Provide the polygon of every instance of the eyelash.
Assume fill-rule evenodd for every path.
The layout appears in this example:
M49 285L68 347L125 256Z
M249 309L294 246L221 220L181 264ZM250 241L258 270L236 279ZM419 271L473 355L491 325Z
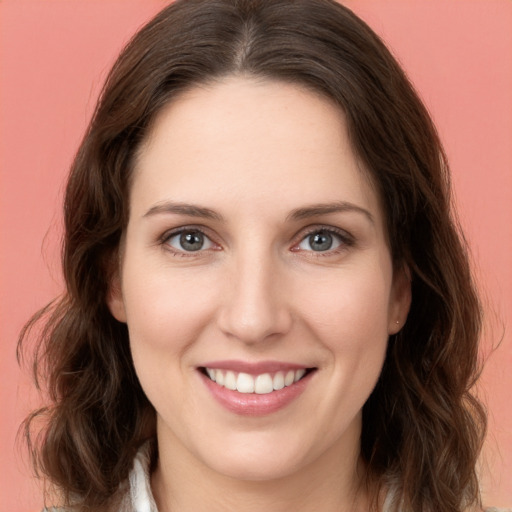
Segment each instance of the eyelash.
M336 255L346 250L354 245L355 241L354 237L344 230L330 226L317 225L309 227L306 232L302 232L298 241L294 243L291 252L307 252L309 257L326 257ZM179 257L193 257L212 249L200 249L196 251L188 251L175 249L170 246L169 242L172 238L188 232L201 234L214 245L219 246L200 226L184 226L177 229L170 231L164 233L160 239L159 243L174 256ZM334 236L339 239L340 245L334 249L329 249L325 251L318 251L310 250L302 251L296 247L310 236L317 233L326 233Z
M312 235L318 233L326 233L330 235L333 235L340 240L340 244L337 248L324 251L315 251L311 250L307 251L309 257L322 258L337 255L345 251L349 248L355 245L355 241L354 237L344 230L330 226L315 225L317 226L308 227L306 233L301 233L299 241L293 245L296 247ZM299 250L295 251L299 253Z
M179 257L192 257L197 256L197 253L201 254L205 252L205 250L190 251L180 250L174 248L170 246L169 242L171 239L184 233L200 233L208 240L213 244L219 246L212 239L211 237L206 234L205 230L197 226L184 226L177 229L164 233L160 240L160 244L168 251L174 256Z

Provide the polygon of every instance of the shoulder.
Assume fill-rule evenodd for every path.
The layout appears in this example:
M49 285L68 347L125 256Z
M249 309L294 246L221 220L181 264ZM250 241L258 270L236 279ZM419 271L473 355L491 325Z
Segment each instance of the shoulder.
M134 459L132 468L127 479L121 483L117 491L105 505L105 510L112 512L136 512L140 510L146 510L149 512L157 512L156 504L152 495L150 483L150 470L152 458L155 451L155 447L153 441L146 441L139 449ZM42 512L77 512L76 507L48 507L43 509ZM102 512L98 510L94 512Z

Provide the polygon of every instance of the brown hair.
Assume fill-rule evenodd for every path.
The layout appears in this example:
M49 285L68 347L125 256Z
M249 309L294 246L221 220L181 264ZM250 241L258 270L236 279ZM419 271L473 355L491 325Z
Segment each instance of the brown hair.
M185 0L168 6L143 28L126 47L112 69L87 132L73 164L66 192L63 267L67 288L64 296L36 315L23 330L19 347L37 321L45 321L35 352L34 375L47 385L50 404L27 418L26 431L37 469L63 490L66 502L77 500L84 511L105 505L127 476L137 447L154 434L153 411L139 384L131 360L126 326L113 319L106 305L111 266L128 219L128 192L135 153L157 113L182 90L228 75L241 74L301 84L335 101L345 112L352 145L370 173L384 205L392 254L396 265L406 265L412 278L412 304L407 323L398 334L390 337L386 360L379 382L364 407L361 453L367 467L368 483L377 488L394 485L398 502L404 511L460 511L480 501L475 466L485 428L485 412L469 391L476 379L481 315L463 238L451 212L448 167L443 149L429 115L398 64L375 33L348 9L331 0ZM30 435L35 418L46 419L39 438Z

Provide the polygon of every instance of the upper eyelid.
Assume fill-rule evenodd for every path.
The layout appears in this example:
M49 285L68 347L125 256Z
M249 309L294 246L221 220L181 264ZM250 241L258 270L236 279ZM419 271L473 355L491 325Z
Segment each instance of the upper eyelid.
M187 226L182 226L174 228L169 229L163 232L163 234L158 238L162 241L165 241L172 237L180 234L184 232L191 231L191 232L196 231L201 233L208 238L212 240L212 237L207 229L201 226L195 225L185 225Z
M337 227L326 225L318 224L320 225L312 225L301 229L294 238L300 241L311 234L316 232L323 231L336 234L342 238L345 238L353 241L355 238L350 232L344 229Z

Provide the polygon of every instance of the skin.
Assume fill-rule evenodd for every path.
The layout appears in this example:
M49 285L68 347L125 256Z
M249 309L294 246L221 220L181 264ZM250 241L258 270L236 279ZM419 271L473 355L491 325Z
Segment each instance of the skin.
M367 496L358 485L364 470L359 461L361 410L380 374L389 335L396 332L405 321L410 302L410 284L403 271L394 271L385 229L385 221L378 196L349 144L343 113L329 101L295 85L238 77L232 77L190 90L168 105L159 115L138 157L130 199L130 216L123 245L119 275L113 282L109 305L113 315L128 326L135 367L144 390L156 410L159 460L152 478L152 487L160 512L173 510L314 511L368 510ZM213 399L197 368L206 362L229 359L253 362L265 360L285 361L315 368L303 393L285 408L265 416L245 417L226 410ZM185 252L176 231L183 227L202 230L207 237L203 250ZM313 251L309 235L320 230L336 230L330 250ZM211 210L218 219L168 210L169 202L190 204ZM345 204L341 211L313 212L296 219L293 213L316 204Z

